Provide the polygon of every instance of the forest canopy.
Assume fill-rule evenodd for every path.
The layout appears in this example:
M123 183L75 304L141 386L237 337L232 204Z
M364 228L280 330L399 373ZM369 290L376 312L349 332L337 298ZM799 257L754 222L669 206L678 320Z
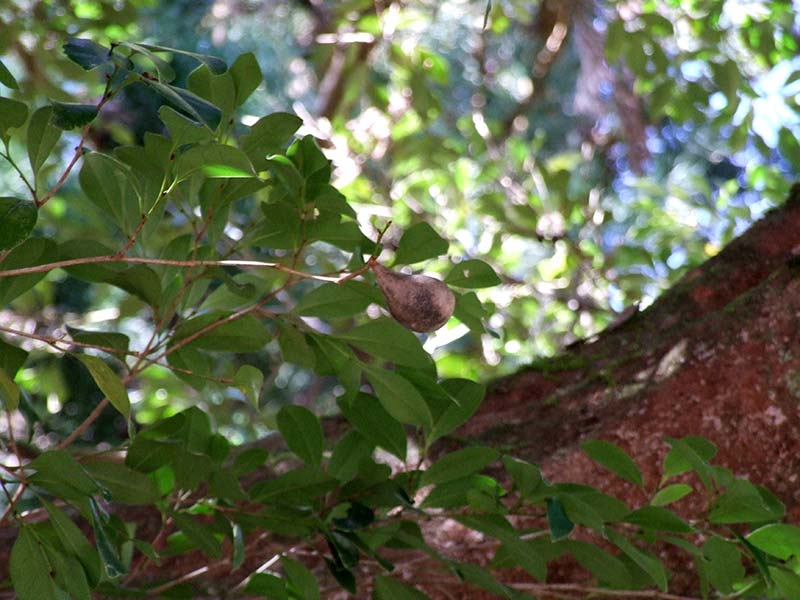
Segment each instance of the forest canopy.
M412 1L46 1L0 5L0 401L0 506L4 526L16 530L7 576L20 600L172 593L190 597L222 597L215 585L194 587L174 558L199 552L236 584L228 592L279 598L311 598L337 590L372 590L377 598L418 597L383 552L420 550L465 581L503 597L583 597L596 587L668 594L668 574L652 543L670 543L695 556L700 594L790 596L800 585L793 563L799 530L783 523L784 507L772 493L712 464L715 446L703 438L672 439L661 483L647 490L636 462L614 444L597 440L581 446L592 460L645 493L646 503L637 507L578 483L551 483L510 449L471 444L459 436L492 379L548 361L564 348L629 319L785 199L800 164L800 20L792 2L647 0L636 2L478 0ZM432 524L448 519L496 541L491 567L449 559L429 542ZM581 589L514 586L495 574L507 566L545 582L549 559L571 555L593 578ZM694 491L709 498L703 527L667 507ZM153 530L125 518L124 505L152 507L160 516ZM688 472L699 477L699 490L671 478ZM433 450L450 442L458 449L438 455ZM724 533L732 522L750 528Z

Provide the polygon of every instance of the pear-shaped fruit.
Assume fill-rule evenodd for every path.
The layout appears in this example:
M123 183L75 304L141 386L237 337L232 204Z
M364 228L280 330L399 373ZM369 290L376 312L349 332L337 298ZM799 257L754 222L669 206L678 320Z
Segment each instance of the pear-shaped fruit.
M446 284L434 278L419 274L408 275L395 272L375 262L373 269L378 285L386 298L390 313L400 324L416 332L429 332L437 329L446 323L453 313L455 306L455 296Z

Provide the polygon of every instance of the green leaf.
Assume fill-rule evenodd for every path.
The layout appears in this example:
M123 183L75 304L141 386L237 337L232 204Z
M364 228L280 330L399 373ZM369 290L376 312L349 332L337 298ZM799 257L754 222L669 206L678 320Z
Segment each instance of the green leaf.
M574 528L574 524L568 517L561 501L555 498L548 498L547 503L546 513L552 541L558 541L564 539L569 536Z
M2 61L0 61L0 83L11 89L18 90L19 88L17 81Z
M693 488L686 484L677 483L679 484L671 484L660 490L654 495L651 501L651 505L656 506L665 506L677 501L689 494L693 492Z
M28 115L28 108L26 104L12 99L0 97L0 138L7 139L8 130L21 127L26 122Z
M443 281L449 285L465 288L482 288L491 287L500 284L501 281L491 266L482 261L475 259L470 259L457 264L453 268Z
M87 331L67 326L67 329L74 342L107 348L113 353L119 357L123 357L128 351L130 341L128 336L122 333L106 331Z
M93 478L103 486L110 494L113 501L131 505L147 505L157 503L161 496L151 478L141 472L135 471L123 464L106 461L86 461L83 465Z
M83 354L74 356L86 366L95 382L112 405L127 419L130 417L130 403L125 386L121 380L113 370L101 359L97 357Z
M63 50L68 58L86 70L90 70L111 60L111 50L88 39L78 38L68 38L63 46Z
M248 352L256 352L262 349L270 340L270 334L261 322L255 317L251 315L245 315L231 321L225 321L231 314L220 311L210 311L210 312L185 321L178 326L170 342L171 346L216 323L220 324L189 342L185 347L213 351L226 351L243 353Z
M239 106L245 102L263 81L263 76L259 65L254 54L249 52L239 55L230 68L230 73L233 79L235 90L235 105Z
M746 523L781 519L784 513L783 505L773 506L766 499L755 485L745 480L736 480L723 494L718 497L708 517L710 522L716 524Z
M313 369L315 364L315 355L312 349L308 343L305 335L298 328L282 320L277 323L279 331L278 341L284 361L295 364L306 369Z
M691 471L695 471L706 488L710 491L712 485L711 478L711 472L708 462L716 453L716 446L704 438L693 436L688 436L681 439L667 439L671 448L664 461L662 481L669 477Z
M530 496L544 483L541 474L540 470L537 466L522 460L506 455L502 457L503 465L511 477L517 490L519 491L522 497Z
M775 566L769 566L769 573L780 593L782 598L800 598L800 576L788 570Z
M746 573L742 561L742 555L738 545L715 536L703 544L702 551L706 564L708 578L712 585L724 594L732 593L744 578Z
M281 563L287 578L290 590L299 598L306 600L320 600L320 593L318 583L313 573L301 563L284 555L281 558Z
M235 147L221 144L211 143L192 146L178 157L176 164L176 177L179 181L185 179L191 175L199 172L209 178L247 178L254 177L255 173L249 159L242 151Z
M139 54L147 58L156 70L159 79L169 82L173 81L176 77L176 73L170 64L156 55L143 45L131 42L121 41L116 43L120 46L127 48L132 51L132 54Z
M414 386L406 379L388 370L370 365L362 364L366 376L376 395L386 411L395 419L402 423L422 426L430 429L433 425L431 412L424 399Z
M763 526L746 536L747 541L760 550L765 552L782 560L789 560L792 556L796 556L800 557L800 527L781 523L774 523Z
M378 399L371 395L358 392L351 402L340 402L340 408L345 417L365 439L389 452L404 461L406 457L407 447L407 437L403 426L399 423L383 408Z
M223 73L227 68L227 63L222 59L218 57L165 46L147 43L140 43L139 46L148 50L159 52L163 52L171 54L178 54L187 56L207 66L214 73Z
M94 120L98 113L98 108L94 105L88 104L70 103L52 102L51 105L53 109L51 123L62 130L68 130L87 125Z
M444 456L423 472L420 481L421 486L443 483L479 472L498 458L499 454L496 450L483 446L473 446L452 452Z
M368 286L362 282L351 281L341 284L325 283L303 295L294 310L296 314L304 316L314 316L328 319L346 317L361 313L375 300L374 296Z
M234 385L241 390L244 395L250 400L254 407L258 408L260 395L264 380L264 376L262 371L251 365L243 365L237 371L233 380Z
M606 529L606 537L620 549L629 558L647 574L662 592L666 592L668 587L667 580L667 572L661 561L655 556L645 551L638 548L632 544L625 538L611 529Z
M487 317L488 313L478 298L476 292L468 292L463 294L454 293L456 298L456 304L453 315L470 328L473 332L481 334L487 332L483 324L483 319Z
M258 502L291 505L306 506L335 487L338 483L334 478L314 466L305 466L290 471L273 479L257 483L249 491L251 498Z
M184 513L172 513L172 517L175 524L186 536L191 542L195 545L207 556L213 559L220 558L222 554L221 544L211 531L209 525L200 523L191 516Z
M4 370L7 376L13 380L19 370L27 359L29 353L22 349L7 343L0 338L0 369Z
M62 130L51 124L51 118L53 111L52 106L44 106L34 112L29 122L27 134L27 150L32 172L36 175L54 148L61 136Z
M47 512L57 536L67 553L78 558L86 571L93 586L97 584L100 577L100 563L97 553L82 531L78 527L67 515L64 511L47 501L43 499L41 501Z
M30 201L9 197L0 197L0 252L8 250L16 246L29 237L34 228L37 221L38 211L35 205Z
M0 266L0 271L40 265L57 260L56 245L52 240L37 237L27 239L13 249ZM5 305L31 288L47 275L46 271L35 273L13 276L0 276L0 305Z
M254 471L264 465L269 456L269 452L261 448L249 448L235 455L233 465L233 470L236 475L241 476Z
M450 567L462 580L475 585L490 592L499 598L513 598L511 589L497 581L497 579L487 570L477 565L469 563L459 563L451 562Z
M436 418L435 424L428 437L428 444L450 433L468 420L477 409L485 395L485 386L466 379L452 379L443 381L440 385L457 401L450 404L440 416Z
M421 222L406 230L399 242L395 258L395 264L412 264L446 254L449 247L448 241L443 238L426 222Z
M615 474L627 481L641 487L643 486L642 474L635 462L621 448L609 442L601 440L590 440L580 444L581 449L593 460Z
M372 356L388 360L396 364L414 368L425 369L431 365L431 357L424 350L417 337L410 331L392 319L386 318L379 318L367 322L343 334L339 334L337 338L348 342Z
M259 171L265 170L267 166L266 157L279 152L287 145L302 124L302 119L292 114L278 112L265 116L252 125L249 132L241 138L241 147Z
M649 529L679 533L690 533L694 531L692 527L669 510L655 506L646 506L632 512L625 517L624 521L630 523Z
M104 154L96 153L90 153L84 157L79 176L80 185L86 196L99 210L103 218L110 219L117 228L131 231L139 221L142 211L141 199L137 191L137 187L128 167L116 159ZM142 267L146 265L136 265Z
M108 578L114 579L127 573L127 569L121 559L117 548L112 544L106 531L102 513L94 499L90 497L89 502L92 526L95 534L95 542L104 568L105 574Z
M18 600L58 600L56 588L50 574L50 565L40 541L29 526L23 526L11 550L9 568L11 578Z
M174 146L178 146L195 142L203 142L208 140L212 136L212 132L201 123L193 120L170 107L165 105L158 110L159 117L166 127L172 140Z
M254 573L249 579L244 591L248 594L254 594L275 600L290 600L286 585L286 581L277 576L266 573Z
M84 466L79 463L70 455L62 450L53 450L41 454L28 464L28 468L35 470L34 474L29 477L30 482L49 491L56 496L63 495L72 498L93 495L102 489L96 480L90 476Z
M584 541L576 540L568 540L563 542L565 549L586 569L591 572L600 584L619 589L627 589L631 583L631 576L624 563L607 551Z
M0 368L0 402L6 411L10 412L16 410L19 405L20 391L18 387L11 377L6 372L3 368Z
M285 405L277 414L276 419L279 430L290 449L309 465L317 467L321 464L322 455L324 448L324 437L320 421L311 411L304 407L293 405Z
M350 430L334 446L327 468L328 472L341 482L347 482L356 476L362 463L371 458L375 446L356 430Z
M46 555L51 566L51 570L55 575L55 580L60 589L64 590L68 593L71 600L91 600L91 591L84 571L79 561L73 556L66 554L51 546L45 546Z
M188 90L142 77L139 81L152 89L166 100L170 106L184 113L199 122L203 122L212 129L216 129L222 119L222 112L218 107Z
M429 600L427 595L415 588L400 582L396 579L386 576L378 576L374 581L373 600Z
M304 202L304 193L305 183L303 177L292 162L287 157L280 155L274 155L273 157L266 160L265 164L271 175L271 179L277 182L289 201L299 206L303 206Z

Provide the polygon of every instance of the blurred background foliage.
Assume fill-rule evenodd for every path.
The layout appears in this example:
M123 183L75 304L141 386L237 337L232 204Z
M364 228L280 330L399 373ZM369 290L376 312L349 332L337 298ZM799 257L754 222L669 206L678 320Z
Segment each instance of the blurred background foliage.
M138 40L216 55L231 63L242 52L254 52L265 79L232 124L235 132L273 111L293 112L303 119L302 134L312 134L335 165L334 182L356 210L363 233L372 238L390 219L394 224L385 237L390 249L405 228L426 221L451 242L449 254L455 260L479 257L495 266L503 284L478 293L488 310L483 324L470 328L455 320L424 342L437 359L440 375L487 379L513 371L575 340L592 336L636 306L642 309L691 267L705 261L785 195L800 166L800 109L799 6L788 1L730 0L406 0L167 0L6 0L0 4L0 55L22 86L20 91L0 88L1 95L95 102L104 85L67 60L60 48L68 35L99 41ZM142 423L200 404L235 443L251 439L271 429L271 415L286 400L331 410L335 385L283 361L276 341L261 351L234 359L262 367L267 377L260 412L234 388L211 386L194 393L165 369L149 368L131 394ZM146 336L149 326L141 302L111 287L85 283L58 271L0 311L0 324L52 336L67 326ZM99 392L76 360L58 360L46 344L27 339L25 349L35 351L18 380L23 386L37 445L43 448L81 422L99 400ZM133 84L104 108L88 145L106 149L163 128L155 113L161 101L144 87ZM72 179L40 215L39 236L57 233L62 240L90 236L101 227ZM115 442L125 437L124 421L110 414L84 433L84 442ZM306 258L306 269L325 273L341 262L342 253L331 245ZM10 169L0 171L1 195L26 195L23 185ZM248 210L233 212L226 226L234 239L247 229ZM171 215L174 236L190 230L192 216L177 209ZM180 84L197 64L176 55L171 60ZM71 156L76 137L62 137L63 161ZM443 272L447 261L425 263L426 272ZM298 286L283 301L291 305L306 288Z

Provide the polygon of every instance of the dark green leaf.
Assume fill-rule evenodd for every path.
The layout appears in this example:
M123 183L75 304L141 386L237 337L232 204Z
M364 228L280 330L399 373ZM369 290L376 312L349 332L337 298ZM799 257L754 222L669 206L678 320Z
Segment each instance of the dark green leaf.
M563 505L558 499L554 498L547 499L547 519L551 534L552 541L558 541L568 537L574 528L574 524L567 515Z
M90 584L95 585L100 579L100 563L97 553L84 534L72 520L68 517L64 511L49 502L41 500L48 513L53 527L60 542L68 553L78 558L89 576Z
M285 405L278 413L276 419L279 430L290 449L309 465L316 467L320 465L324 448L324 437L320 421L314 414L305 407L293 405Z
M108 578L114 579L127 573L127 569L120 558L118 550L111 542L105 527L103 516L95 500L90 497L89 502L91 510L91 519L95 537L95 543L97 547L105 573Z
M235 105L240 106L256 90L263 80L263 76L259 65L254 55L250 52L239 55L230 68L230 73L233 79L235 88Z
M266 159L269 156L279 152L287 145L302 124L302 120L293 114L285 113L273 113L258 120L250 129L249 133L241 138L241 148L248 156L259 171L265 170L267 166Z
M742 555L738 545L734 543L715 536L711 538L703 544L702 552L706 562L708 577L712 585L724 594L732 593L736 588L736 584L740 583L745 577L745 569L742 563Z
M455 293L456 299L456 304L453 315L460 320L474 332L479 334L487 332L483 324L483 319L489 315L478 298L475 292L468 292L463 294Z
M324 318L337 318L350 316L361 313L374 301L374 296L368 286L362 282L348 281L342 284L325 283L303 295L294 310L297 314L305 316L314 316Z
M406 231L399 242L395 258L395 264L410 264L437 257L446 253L450 244L443 238L426 222L422 222L413 226Z
M85 468L70 455L62 450L53 450L41 454L28 464L28 468L35 470L34 474L29 477L30 482L46 489L57 496L65 493L63 488L76 492L80 495L88 496L100 492L100 487L95 479L91 477Z
M429 443L451 432L467 421L477 409L485 395L485 386L466 379L452 379L443 381L440 385L457 401L450 404L446 410L436 419L435 424L428 437Z
M233 470L235 474L240 476L251 472L259 468L264 465L269 456L269 452L261 448L248 448L235 456L233 466Z
M438 484L453 480L462 478L482 470L497 459L499 453L494 449L482 446L473 446L452 452L444 456L424 471L420 480L420 485Z
M606 529L606 537L620 549L629 558L649 576L662 592L666 592L668 587L667 580L667 572L661 561L655 556L650 553L638 548L625 538L611 529Z
M338 483L334 478L315 467L305 466L290 471L273 479L257 483L249 491L250 495L254 500L265 503L273 503L303 506L310 504L318 497L323 495L335 487Z
M367 322L337 337L346 341L372 356L391 361L399 365L422 369L428 368L432 362L430 356L424 350L417 337L410 331L392 319L386 318L379 318Z
M19 369L24 365L29 353L22 349L7 343L0 338L0 369L4 370L7 376L13 380Z
M209 330L188 342L187 347L212 351L249 352L256 352L262 349L270 340L270 334L261 322L252 315L245 315L233 320L226 320L231 314L218 311L212 311L183 322L178 327L169 343L174 344L196 334L202 330L209 328Z
M189 515L184 513L173 513L172 517L175 524L186 536L189 540L201 550L204 554L210 558L218 558L222 555L221 545L212 532L208 524L202 524Z
M170 106L199 122L203 122L212 129L216 129L222 118L222 111L213 104L193 93L187 90L142 77L141 82L152 89L166 100Z
M50 566L43 548L39 540L28 525L22 528L11 550L9 568L10 574L18 600L57 600L58 598L55 585L50 574Z
M2 61L0 61L0 83L11 89L18 90L19 88L17 81Z
M3 368L0 368L0 405L2 405L6 411L10 412L15 410L19 407L20 390L14 381L6 372Z
M51 120L52 124L64 130L68 130L87 125L94 120L98 113L96 105L86 104L52 102L52 106L53 110Z
M29 237L34 228L37 221L38 211L35 205L30 201L9 197L0 197L0 252L8 250L16 246Z
M108 351L113 353L119 357L123 356L127 353L130 341L127 335L121 333L108 331L90 331L73 328L68 326L67 329L74 342L80 343L109 349Z
M605 550L583 541L575 540L568 540L563 542L565 547L585 569L589 570L599 583L619 589L627 589L631 583L631 576L623 562Z
M746 480L736 480L722 495L718 497L709 515L709 519L712 523L721 524L755 522L781 519L784 513L783 505L775 507L768 504L756 486Z
M74 356L86 366L95 382L112 405L127 419L130 415L130 403L125 386L116 373L101 359L97 357L83 354Z
M334 448L327 468L328 472L341 482L346 482L355 477L362 462L370 458L375 446L356 430L350 430L337 443ZM372 402L377 403L376 398Z
M376 366L363 364L364 372L374 391L384 408L393 418L402 423L422 426L430 429L432 425L432 416L429 408L422 396L408 380L393 372Z
M468 563L459 563L451 562L450 566L459 578L467 582L477 586L490 592L499 598L513 598L511 589L498 582L496 578L486 569L474 564Z
M291 600L288 593L285 580L273 575L266 573L254 573L250 578L246 586L244 591L249 594L253 594L276 600Z
M178 54L190 57L209 67L212 72L218 74L223 72L227 69L227 65L225 61L218 57L189 51L181 49L146 43L140 43L139 46L146 49L157 52L164 52L172 54Z
M133 441L128 450L125 462L127 466L137 471L148 473L154 471L164 465L172 462L180 453L180 448L178 442L168 442L149 439L139 434Z
M52 107L48 106L44 106L34 112L29 122L27 136L27 151L32 171L37 174L57 143L63 131L51 124L51 118L53 111Z
M439 508L453 508L467 505L467 495L472 492L497 500L506 492L493 478L482 475L472 475L464 478L437 485L422 503L422 507Z
M290 590L294 592L298 598L305 600L319 600L320 596L319 587L315 577L312 572L301 563L286 556L281 556L281 562L289 584Z
M68 38L63 47L64 52L68 58L79 65L86 70L90 70L111 60L111 50L96 43L88 39L78 38Z
M84 466L94 479L110 492L112 499L116 502L133 505L146 505L156 503L160 498L160 494L152 480L141 472L135 471L123 464L105 461L87 461Z
M341 403L340 407L345 417L365 439L391 453L401 460L406 460L407 442L407 437L403 426L392 418L375 397L368 394L358 393L350 403L345 402Z
M290 323L279 321L278 324L279 334L278 341L284 361L295 364L306 369L313 369L315 362L315 355L312 349L308 343L305 336L300 330Z
M236 372L233 383L251 402L257 409L258 408L260 395L264 380L264 376L262 371L251 365L243 365Z
M492 268L484 262L476 259L470 259L457 264L453 268L444 280L449 285L465 288L482 288L491 287L500 284L500 280Z
M696 436L688 436L681 439L667 439L672 447L664 462L664 478L694 470L708 488L710 484L710 474L707 463L716 455L716 446L706 439Z
M158 111L159 117L166 127L175 146L196 142L203 142L208 140L213 133L201 123L193 120L181 113L168 106L163 106Z
M26 122L28 115L28 108L26 104L12 99L0 97L0 138L7 139L8 130L21 127ZM0 75L2 70L0 67Z
M36 237L27 239L12 250L7 256L0 267L0 271L27 267L45 264L57 259L56 246L51 240ZM13 276L0 276L0 305L5 305L31 288L39 281L46 276L46 272L35 273Z
M624 479L641 487L643 484L642 475L638 467L632 459L621 449L617 446L609 442L601 440L584 441L580 446L583 451L593 460Z
M669 510L655 506L646 506L632 512L625 517L624 521L633 524L638 525L642 528L679 533L690 533L694 531L692 527Z
M375 519L375 514L373 510L363 504L356 502L351 502L349 506L345 517L333 518L333 522L339 530L354 531L368 527Z
M45 546L46 555L51 566L51 572L54 572L57 585L68 593L71 600L91 600L91 590L84 571L80 563L74 556L62 553L57 549L50 546Z
M530 496L544 483L539 468L535 465L506 455L501 458L506 470L512 478L514 485L523 497Z
M375 585L373 595L373 600L428 600L428 596L422 592L393 578L385 576L380 576L375 579Z

